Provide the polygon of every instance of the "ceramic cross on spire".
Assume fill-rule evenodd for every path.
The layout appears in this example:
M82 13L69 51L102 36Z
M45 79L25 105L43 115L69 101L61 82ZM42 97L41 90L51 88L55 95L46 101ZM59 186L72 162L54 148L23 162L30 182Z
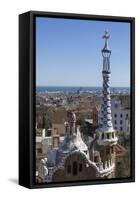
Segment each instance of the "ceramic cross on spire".
M108 45L108 40L110 37L110 35L106 30L105 33L102 37L104 40L105 38L105 44L103 50L102 48L102 52L110 52L111 51Z

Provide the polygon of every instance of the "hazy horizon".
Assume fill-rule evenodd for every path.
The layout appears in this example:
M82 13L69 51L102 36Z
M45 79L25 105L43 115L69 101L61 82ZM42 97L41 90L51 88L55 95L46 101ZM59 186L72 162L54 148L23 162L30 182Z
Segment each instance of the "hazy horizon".
M69 85L68 86L62 85L36 85L36 87L82 87L80 88L87 87L104 87L102 85L100 86L83 86L77 85L79 86L75 86L71 85L73 86ZM113 87L120 88L130 88L130 86L111 86L111 88L115 88Z

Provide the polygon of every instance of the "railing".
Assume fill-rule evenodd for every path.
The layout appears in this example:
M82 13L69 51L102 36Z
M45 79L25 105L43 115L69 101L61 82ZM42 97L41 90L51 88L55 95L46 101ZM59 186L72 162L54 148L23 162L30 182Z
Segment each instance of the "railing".
M98 168L101 176L102 173L103 176L107 174L107 173L111 173L114 169L115 164L114 164L112 160L108 160L108 161L103 162L105 163L102 162L96 163L97 168L98 166Z
M97 140L99 145L106 145L113 144L117 144L118 138L116 136L115 138L103 139L99 139Z

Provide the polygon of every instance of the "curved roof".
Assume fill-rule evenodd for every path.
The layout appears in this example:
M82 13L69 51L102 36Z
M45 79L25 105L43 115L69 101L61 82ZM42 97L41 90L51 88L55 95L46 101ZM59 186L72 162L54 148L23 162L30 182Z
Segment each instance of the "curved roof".
M57 163L59 163L63 157L64 157L72 152L76 150L81 150L79 151L85 152L87 151L88 153L88 148L87 146L82 139L81 136L79 129L78 127L77 130L77 131L73 133L69 134L68 132L66 135L58 150L57 149L57 154L56 159Z

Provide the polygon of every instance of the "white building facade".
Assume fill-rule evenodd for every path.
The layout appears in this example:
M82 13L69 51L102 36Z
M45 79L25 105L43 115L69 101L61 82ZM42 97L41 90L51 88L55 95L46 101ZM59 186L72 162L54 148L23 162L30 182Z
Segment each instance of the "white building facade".
M129 133L130 131L130 109L127 108L123 108L120 101L118 100L112 100L111 104L112 116L112 120L114 129L119 132L124 132Z

